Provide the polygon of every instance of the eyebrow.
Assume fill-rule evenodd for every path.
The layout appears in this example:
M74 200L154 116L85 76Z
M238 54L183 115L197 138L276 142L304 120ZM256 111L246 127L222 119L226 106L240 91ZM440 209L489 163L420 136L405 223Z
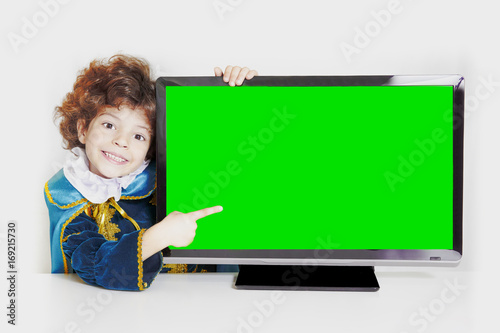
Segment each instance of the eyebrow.
M118 120L122 120L120 118L113 114L108 112L103 112L98 116L103 116L107 115L112 117Z
M142 128L147 131L147 132L151 134L152 132L152 130L148 127L140 125L137 125L137 127Z

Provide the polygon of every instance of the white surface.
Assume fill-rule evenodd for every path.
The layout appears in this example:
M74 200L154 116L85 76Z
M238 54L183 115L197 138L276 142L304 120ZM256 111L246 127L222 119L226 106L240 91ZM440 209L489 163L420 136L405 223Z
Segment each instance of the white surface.
M418 268L405 269L381 268L376 272L381 288L378 292L366 293L353 292L251 291L233 289L235 273L158 275L150 289L143 292L128 292L110 291L85 285L75 276L36 274L36 283L23 286L23 292L34 292L39 296L21 305L20 328L37 328L44 332L61 332L72 325L84 332L106 332L113 328L126 327L128 332L157 330L162 328L170 332L284 332L309 332L318 331L337 332L459 332L474 332L479 327L477 311L488 306L478 303L477 297L480 287L473 282L477 280L476 274L441 268L429 270ZM30 319L24 318L23 313L30 313Z
M265 0L121 1L73 0L58 7L16 51L8 39L13 33L21 35L24 23L43 16L41 4L50 0L0 2L0 59L2 114L0 137L2 169L0 222L3 228L8 219L18 221L19 303L18 324L34 328L46 326L43 331L63 331L64 322L71 319L82 322L74 307L101 290L82 285L71 279L49 275L49 251L48 216L43 197L43 184L61 167L66 155L52 117L54 108L71 88L77 72L96 57L107 57L119 51L147 58L158 75L212 75L213 67L238 64L257 69L261 75L408 74L459 74L465 77L467 99L465 141L464 218L464 256L459 275L471 287L423 332L467 332L474 323L496 328L497 312L494 307L500 296L495 284L498 278L499 193L500 91L500 44L498 40L500 24L496 2L485 0L401 1L397 11L348 62L340 48L343 42L353 44L359 31L373 26L375 12L388 9L389 0L334 1L328 0ZM433 277L409 276L404 273L378 273L383 290L376 294L293 293L256 332L283 331L286 325L293 332L312 327L327 331L358 332L371 327L374 332L417 332L408 322L409 315L439 295L449 275L432 272ZM137 330L144 319L156 314L156 329L173 326L194 332L201 318L212 328L219 326L233 332L239 315L244 317L254 310L253 302L267 297L266 293L237 292L229 288L233 277L162 277L145 293L113 293L113 302L81 331L91 331L89 327L114 328L120 321ZM5 267L5 232L2 228L0 236L1 267ZM232 9L219 16L213 5L230 2ZM0 283L1 305L7 302L5 281ZM4 313L0 313L2 331L6 324Z

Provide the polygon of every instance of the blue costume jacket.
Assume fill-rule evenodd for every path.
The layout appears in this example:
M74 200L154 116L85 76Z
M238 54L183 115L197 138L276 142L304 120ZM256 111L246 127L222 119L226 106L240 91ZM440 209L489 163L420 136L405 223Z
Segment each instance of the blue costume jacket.
M101 204L95 204L90 202L80 194L66 178L62 169L45 184L45 199L49 211L50 225L52 273L66 273L75 272L87 283L117 290L142 290L149 287L159 271L173 272L237 271L236 266L212 265L185 265L179 264L163 265L163 253L159 252L142 262L142 235L156 220L156 165L152 161L145 170L135 178L133 182L122 192L119 203L112 198Z

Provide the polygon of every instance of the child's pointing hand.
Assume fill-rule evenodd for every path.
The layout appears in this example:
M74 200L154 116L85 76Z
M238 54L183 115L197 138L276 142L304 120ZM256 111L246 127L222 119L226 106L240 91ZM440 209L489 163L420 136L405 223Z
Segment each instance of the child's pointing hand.
M168 231L165 232L165 247L169 246L182 247L191 244L195 236L195 232L197 228L197 224L196 221L209 215L222 211L222 206L215 206L188 213L183 213L176 211L174 211L167 215L161 223L165 223L168 224Z
M222 69L219 67L214 67L215 76L223 76L224 82L228 82L230 86L241 85L245 79L249 80L258 75L257 70L251 70L247 67L232 66L228 65L223 73Z
M145 260L155 253L169 246L181 247L190 245L195 236L197 227L196 221L209 215L222 211L222 206L215 206L188 213L183 213L176 211L174 211L169 214L160 222L151 227L143 234L142 251L142 258Z

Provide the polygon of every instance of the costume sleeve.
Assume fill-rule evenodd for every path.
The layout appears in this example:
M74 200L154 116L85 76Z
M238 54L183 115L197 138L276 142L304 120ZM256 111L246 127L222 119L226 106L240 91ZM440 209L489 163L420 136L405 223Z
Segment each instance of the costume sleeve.
M124 235L117 241L106 240L98 231L97 225L91 218L82 213L68 224L64 232L63 249L66 256L70 259L72 268L86 283L114 290L142 290L148 288L161 269L163 260L161 251L142 262L142 235L146 229L138 230Z
M239 267L238 265L226 264L221 264L216 266L216 271L219 272L239 272Z

